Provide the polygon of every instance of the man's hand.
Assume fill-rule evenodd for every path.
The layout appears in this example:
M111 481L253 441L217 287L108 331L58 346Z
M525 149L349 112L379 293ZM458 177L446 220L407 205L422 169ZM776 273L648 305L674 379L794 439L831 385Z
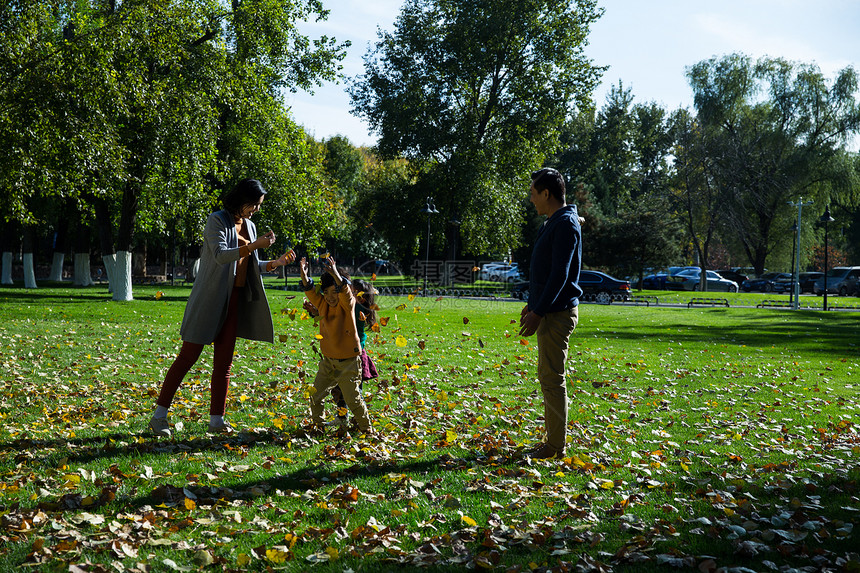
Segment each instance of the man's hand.
M542 317L529 310L527 306L523 310L520 322L521 328L519 334L521 336L528 337L534 334L538 328L542 319Z

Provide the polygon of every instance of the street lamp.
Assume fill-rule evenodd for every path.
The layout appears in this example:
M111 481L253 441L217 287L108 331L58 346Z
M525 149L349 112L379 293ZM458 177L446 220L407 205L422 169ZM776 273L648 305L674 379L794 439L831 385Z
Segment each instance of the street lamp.
M828 310L827 300L828 290L827 278L828 274L828 229L829 223L836 221L831 216L828 205L819 221L820 223L824 224L825 230L824 253L824 289L823 310L826 311Z
M789 205L797 207L798 211L797 222L796 224L798 229L795 242L798 255L793 271L794 275L794 300L792 306L792 310L798 310L799 306L799 266L800 240L801 234L799 230L802 228L801 221L802 207L807 206L812 204L812 201L803 203L802 196L796 203L788 202Z
M798 231L797 223L795 222L792 227L792 230L794 234L793 238L792 247L791 270L793 274L795 265L796 241L796 235ZM789 292L790 296L789 302L791 306L793 300L796 295L795 293L797 280L800 277L795 277ZM799 295L799 288L798 293Z
M423 288L422 296L426 296L427 281L427 277L429 265L430 231L430 223L431 215L437 214L440 212L434 207L433 198L428 196L427 198L425 207L421 212L427 215L427 240L424 275Z

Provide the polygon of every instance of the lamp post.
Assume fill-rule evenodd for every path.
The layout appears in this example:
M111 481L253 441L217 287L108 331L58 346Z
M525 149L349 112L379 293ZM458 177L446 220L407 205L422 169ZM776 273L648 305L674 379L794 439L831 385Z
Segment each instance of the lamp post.
M430 232L430 223L431 215L437 214L440 212L434 207L433 198L428 196L427 198L425 207L421 212L427 215L427 242L426 249L425 264L422 296L426 296L427 280L427 276L429 265Z
M802 196L796 203L788 202L788 204L798 208L798 212L797 223L796 223L798 230L795 243L798 255L796 258L795 265L793 270L794 274L794 300L792 306L792 310L798 310L799 306L799 270L800 236L802 210L802 206L807 206L812 204L812 201L803 203Z
M796 235L798 231L797 223L793 223L792 230L794 234L792 248L791 269L793 273L795 267L796 241ZM794 299L795 293L795 282L800 278L796 276L793 282L792 281L792 286L789 292L790 296L789 304L791 305Z
M823 310L827 311L828 309L827 299L828 293L827 275L828 271L828 231L829 223L836 221L831 216L828 205L819 221L819 222L823 224L825 228L824 255L824 289Z

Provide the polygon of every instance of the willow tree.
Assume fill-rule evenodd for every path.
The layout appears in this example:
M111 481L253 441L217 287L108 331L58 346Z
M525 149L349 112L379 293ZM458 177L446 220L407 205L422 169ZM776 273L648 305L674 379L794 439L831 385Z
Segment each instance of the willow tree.
M572 113L592 106L590 97L601 73L584 54L590 26L603 14L594 0L406 0L391 32L380 32L377 44L365 55L365 72L349 86L354 114L364 117L379 136L379 151L385 157L403 156L422 165L422 175L401 200L412 221L424 221L419 212L430 194L443 215L432 220L440 226L455 215L460 221L466 248L474 252L504 252L517 244L523 213L523 197L527 194L528 174L557 149L560 130ZM423 225L413 225L415 236L419 235Z
M850 138L860 130L860 107L857 102L858 76L853 68L844 68L829 82L816 65L765 57L754 62L748 56L735 54L701 62L691 67L687 74L694 93L694 104L701 133L707 133L707 152L712 183L720 192L720 204L734 233L740 240L750 262L758 274L763 271L767 257L789 232L796 213L789 204L802 196L807 198L829 192L829 182L842 177L838 172L845 167L841 155ZM827 195L814 198L827 202Z

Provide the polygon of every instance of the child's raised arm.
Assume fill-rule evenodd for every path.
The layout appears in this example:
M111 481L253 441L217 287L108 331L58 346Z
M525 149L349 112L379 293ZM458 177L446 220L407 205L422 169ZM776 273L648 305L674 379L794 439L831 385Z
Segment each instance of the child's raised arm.
M305 285L309 283L309 265L307 261L306 257L302 257L299 263L299 268L301 281Z

